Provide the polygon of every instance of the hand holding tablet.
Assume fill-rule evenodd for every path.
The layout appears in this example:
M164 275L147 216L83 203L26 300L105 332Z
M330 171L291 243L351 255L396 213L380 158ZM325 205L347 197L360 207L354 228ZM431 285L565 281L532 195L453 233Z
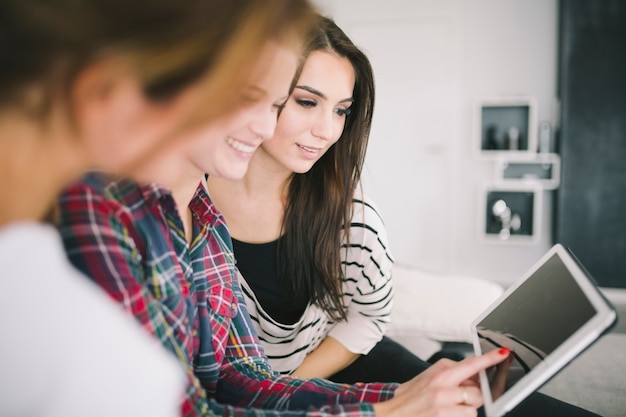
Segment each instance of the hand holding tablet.
M480 371L493 367L507 359L510 353L508 347L489 351L483 355L471 357L459 362L446 359L440 360L428 369L409 381L399 386L393 399L374 405L377 417L384 417L392 414L396 417L414 417L431 415L462 416L468 416L468 408L476 409L482 405L483 401L477 377Z
M616 320L616 312L599 291L590 275L566 248L557 244L548 251L534 266L472 323L472 333L475 355L460 362L442 359L427 370L397 388L394 398L374 405L377 417L414 417L430 415L463 416L469 415L484 404L487 417L499 417L511 410L553 376L602 335Z

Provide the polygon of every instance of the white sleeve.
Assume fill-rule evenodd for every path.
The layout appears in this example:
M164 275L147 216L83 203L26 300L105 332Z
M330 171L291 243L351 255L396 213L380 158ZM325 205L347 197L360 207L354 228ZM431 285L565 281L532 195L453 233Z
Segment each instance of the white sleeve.
M349 247L342 247L342 261L345 268L344 299L348 307L347 320L339 322L328 333L353 353L366 354L382 339L390 320L393 297L393 289L391 277L393 261L384 224L374 204L366 198L354 198Z
M43 417L80 416L129 416L144 415L170 417L179 415L184 393L185 376L179 363L153 338L149 336L133 318L126 313L99 288L71 266L67 260L60 240L55 232L41 225L25 224L0 230L0 265L7 278L0 289L0 327L3 333L0 343L0 415L35 415Z

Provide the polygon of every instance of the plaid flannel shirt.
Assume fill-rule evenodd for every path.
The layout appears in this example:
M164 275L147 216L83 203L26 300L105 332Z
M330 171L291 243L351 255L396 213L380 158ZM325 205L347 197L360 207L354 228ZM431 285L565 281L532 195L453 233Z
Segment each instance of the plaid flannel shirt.
M182 406L182 414L186 416L211 415L236 416L374 416L372 404L392 397L397 384L370 384L340 385L321 379L304 379L279 375L271 370L250 319L236 275L231 239L223 218L213 205L203 184L199 186L189 206L192 212L192 239L190 245L185 238L182 222L170 193L157 185L141 187L129 181L108 183L104 176L91 174L66 191L59 200L60 214L59 228L70 260L112 296L170 351L177 356L187 371L189 380Z

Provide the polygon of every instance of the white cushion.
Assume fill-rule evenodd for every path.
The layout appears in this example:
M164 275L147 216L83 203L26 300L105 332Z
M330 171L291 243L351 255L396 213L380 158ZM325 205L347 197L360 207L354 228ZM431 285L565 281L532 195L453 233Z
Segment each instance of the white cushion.
M470 342L470 325L473 320L503 293L501 286L493 282L468 276L438 274L411 267L395 265L393 271L394 293L394 308L391 316L392 320L387 333L389 337L399 340L412 340L428 339L439 341ZM416 346L406 346L415 353Z

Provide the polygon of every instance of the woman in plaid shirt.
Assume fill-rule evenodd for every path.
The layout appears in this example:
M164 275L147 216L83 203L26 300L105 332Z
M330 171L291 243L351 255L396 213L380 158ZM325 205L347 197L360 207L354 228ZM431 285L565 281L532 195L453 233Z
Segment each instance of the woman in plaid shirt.
M444 360L406 384L372 384L338 385L322 379L305 379L279 375L271 369L253 328L236 276L231 240L223 218L213 205L207 191L204 173L233 179L243 177L252 154L261 142L273 135L278 110L283 106L296 65L296 56L281 42L272 41L267 44L254 82L244 91L241 108L202 131L184 156L174 155L144 169L136 180L149 179L168 186L163 187L154 182L144 187L131 180L111 182L101 175L91 175L69 189L60 200L61 216L60 229L70 259L130 312L152 334L177 357L188 372L189 381L182 408L182 415L250 416L255 415L321 416L426 415L435 410L450 410L451 415L471 415L482 401L479 389L471 378L481 369L503 361L509 351L495 352L457 364Z

